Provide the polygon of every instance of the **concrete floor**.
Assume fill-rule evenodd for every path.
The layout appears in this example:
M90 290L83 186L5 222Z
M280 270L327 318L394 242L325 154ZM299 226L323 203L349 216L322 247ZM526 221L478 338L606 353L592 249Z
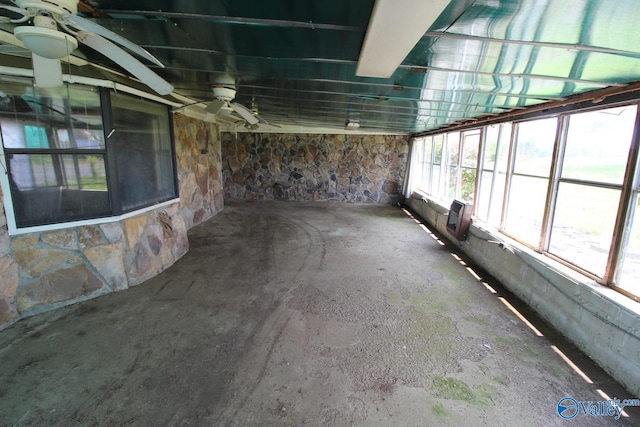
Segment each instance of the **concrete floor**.
M633 397L493 283L498 294L492 293L441 245L402 210L393 206L227 201L224 212L190 232L191 251L166 272L134 288L26 319L0 333L0 425L82 426L86 425L301 426L476 426L637 425L639 408L627 408L628 418L578 416L565 422L557 414L557 401L568 396L580 401L603 401L598 389L618 399ZM545 336L538 336L500 301L505 295ZM594 382L590 385L564 361L551 345L565 352Z

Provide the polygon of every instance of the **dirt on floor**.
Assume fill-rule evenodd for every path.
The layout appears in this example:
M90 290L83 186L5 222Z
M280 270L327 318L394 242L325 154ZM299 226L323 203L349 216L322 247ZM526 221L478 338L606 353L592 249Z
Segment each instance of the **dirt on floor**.
M583 415L579 408L574 419L565 421L558 413L558 402L565 397L594 404L608 397L634 398L624 389L478 269L473 270L398 207L376 205L227 201L223 213L190 231L190 251L172 267L155 278L136 287L23 320L0 333L0 425L19 426L254 426L565 426L638 425L640 408L625 408L625 417ZM521 311L543 334L539 337L504 304L505 300ZM581 368L581 375L566 362L560 352ZM480 275L496 292L481 283L474 274Z

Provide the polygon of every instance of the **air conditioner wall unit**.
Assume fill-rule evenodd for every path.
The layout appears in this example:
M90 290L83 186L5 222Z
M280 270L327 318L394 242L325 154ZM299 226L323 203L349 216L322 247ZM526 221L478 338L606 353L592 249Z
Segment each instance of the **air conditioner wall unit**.
M447 231L453 235L458 241L464 241L467 236L471 222L471 217L473 208L473 204L468 204L458 200L454 200L451 204L447 220L446 227Z

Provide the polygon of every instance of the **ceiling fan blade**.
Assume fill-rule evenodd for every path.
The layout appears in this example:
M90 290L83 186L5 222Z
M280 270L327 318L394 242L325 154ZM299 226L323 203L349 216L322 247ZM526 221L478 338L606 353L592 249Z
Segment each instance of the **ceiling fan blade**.
M20 22L24 22L34 15L34 14L29 12L28 10L17 7L5 5L0 5L0 9L3 9L22 15L22 18L14 19L8 18L13 22L19 23Z
M240 104L236 103L230 103L230 105L236 113L237 113L246 121L251 125L254 125L260 122L259 121L253 114L252 111Z
M63 14L62 16L63 23L79 29L80 30L96 34L114 42L126 48L141 57L159 66L164 68L164 65L155 57L143 48L123 37L100 25L89 20L76 15L68 14Z
M13 45L21 48L27 50L27 49L24 45L12 32L8 32L3 30L0 30L0 42L3 43Z
M19 7L4 5L0 5L0 9L3 9L8 10L12 12L17 13L24 16L28 14L28 11Z
M128 53L110 41L96 34L84 31L79 31L76 36L79 41L83 43L106 56L161 95L167 95L173 91L173 86Z
M274 124L272 124L260 116L261 115L256 114L255 117L261 122L267 125L272 127L281 128L281 126Z
M36 87L41 88L55 88L63 85L63 79L61 63L60 59L51 59L42 57L33 53L32 54L32 60L35 84Z
M207 113L214 114L218 114L218 113L222 107L226 105L226 102L221 100L214 100L209 103L205 109Z

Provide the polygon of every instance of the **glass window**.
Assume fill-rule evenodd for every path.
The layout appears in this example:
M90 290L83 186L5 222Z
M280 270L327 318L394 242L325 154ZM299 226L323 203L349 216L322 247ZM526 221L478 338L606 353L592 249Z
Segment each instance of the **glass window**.
M627 230L627 235L623 246L618 268L618 273L617 286L634 295L640 297L640 192L636 189L632 198L630 214L629 227Z
M411 160L409 182L409 193L407 196L414 191L414 189L422 188L424 182L422 178L422 165L424 161L424 148L422 143L422 139L413 139L411 147Z
M423 191L429 192L429 175L428 170L430 163L430 158L426 152L427 146L427 138L418 138L413 140L411 159L410 176L409 184L410 186L409 191L412 192L416 189L419 189Z
M447 151L448 155L447 157L448 161L448 165L459 165L460 140L460 132L452 132L447 134Z
M109 141L105 144L102 99L109 94L88 86L66 85L56 89L38 90L29 79L3 77L0 95L0 134L6 157L10 191L17 228L116 215L177 197L173 147L168 109L164 106L121 94L113 94L107 117L111 117Z
M637 106L633 105L576 114L569 116L569 125L562 169L562 178L622 185L634 127Z
M10 179L17 225L21 227L68 221L75 219L104 216L110 213L110 209L104 163L104 157L100 155L68 155L14 154L9 156Z
M533 246L538 247L540 243L549 176L555 140L557 119L553 118L520 123L517 125L515 147L514 169L509 190L508 206L505 226L505 230Z
M461 200L468 203L474 203L475 199L475 194L477 167L480 144L480 130L465 132L462 135L461 173L460 180L460 193L456 196Z
M521 123L517 124L516 142L516 149L514 163L514 174L532 175L542 177L548 177L549 175L552 158L556 132L557 119L552 118Z
M579 184L561 182L559 186L550 241L549 252L559 256L568 261L600 277L604 275L612 240L621 191L619 190Z
M508 206L508 212L506 220L505 230L522 240L532 245L537 247L540 241L543 217L548 183L548 179L535 177L514 175L511 181Z
M431 194L432 177L433 157L433 137L429 136L424 138L424 153L423 174L424 190Z
M147 206L174 198L177 194L174 176L173 156L169 123L169 114L165 107L121 94L113 94L112 101L113 133L109 140L109 146L116 164L116 177L120 207L123 212Z
M454 165L448 167L448 173L446 177L447 181L446 189L444 189L445 193L444 199L447 203L447 205L456 198L456 196L459 192L459 167Z
M638 104L632 104L560 115L556 117L522 122L487 125L483 128L433 135L423 149L424 161L420 166L431 193L446 205L456 199L475 204L475 216L544 253L551 254L576 269L598 278L640 298L640 164L637 165L629 203L628 220L616 230L625 180L629 159L635 141ZM620 248L619 260L611 260L611 248ZM625 236L619 245L614 245L614 238L619 235ZM557 167L551 177L552 163L557 161Z
M600 277L604 277L612 241L614 228L619 205L623 180L632 139L636 113L636 106L626 106L573 114L567 117L568 125L563 161L556 199L548 251Z
M3 85L3 90L0 94L0 128L7 161L10 186L17 226L21 227L105 216L111 212L108 194L105 167L105 150L101 118L100 95L97 89L83 86L65 86L55 90L43 91L33 87L28 80L13 79Z
M443 198L443 193L441 183L446 183L446 178L443 178L443 172L446 170L442 166L444 143L444 134L440 134L433 137L433 151L434 155L431 188L431 194L437 198Z
M506 175L511 134L511 123L503 123L485 127L485 134L484 153L480 185L480 194L477 200L476 215L490 224L496 227L500 226L506 179Z
M438 164L438 165L442 163L442 156L444 135L440 134L439 135L435 135L433 139L434 143L434 164Z

